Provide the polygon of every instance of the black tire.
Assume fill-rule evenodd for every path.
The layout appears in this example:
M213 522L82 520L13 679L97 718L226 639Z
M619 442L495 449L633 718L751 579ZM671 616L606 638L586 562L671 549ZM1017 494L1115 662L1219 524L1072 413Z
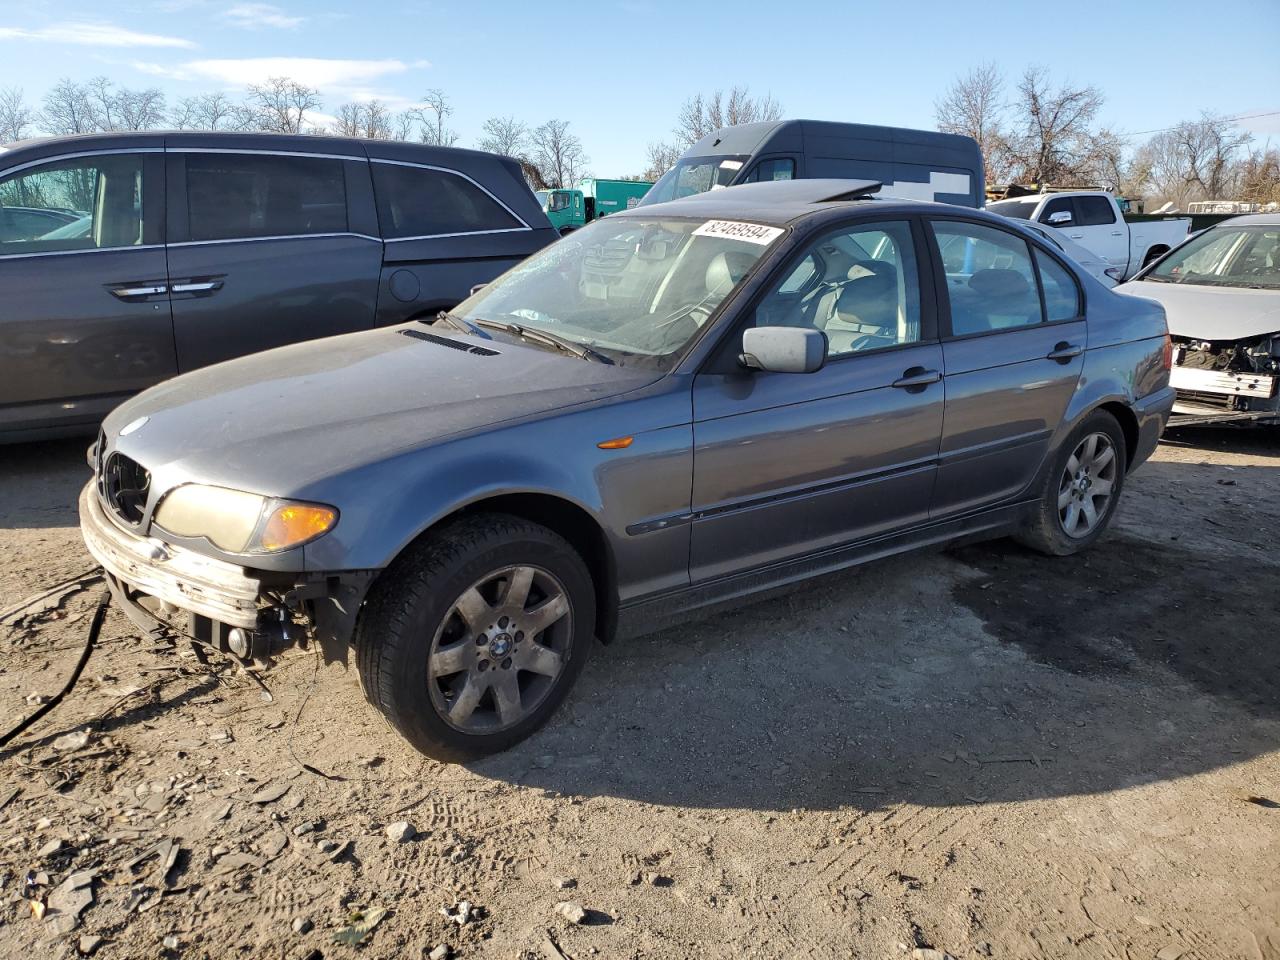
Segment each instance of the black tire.
M1114 416L1103 410L1096 410L1075 428L1055 453L1042 485L1038 502L1020 530L1014 534L1014 539L1032 549L1051 556L1070 556L1088 548L1104 534L1114 516L1123 487L1128 454L1123 431ZM1102 508L1094 508L1098 519L1087 529L1075 528L1075 533L1069 533L1064 512L1070 511L1071 502L1082 503L1084 497L1093 497L1090 502L1093 507L1099 494L1091 494L1105 471L1105 467L1081 492L1076 483L1068 482L1068 466L1081 447L1090 437L1105 436L1111 445L1113 469L1105 480L1111 484L1109 496ZM1071 497L1064 508L1059 505L1069 493Z
M551 717L584 667L594 639L595 596L591 577L583 560L563 538L543 526L506 514L488 513L465 517L429 534L406 550L376 581L356 626L357 664L365 696L416 749L437 760L456 763L499 752L528 737ZM513 590L515 572L525 570L538 579L524 589L535 603L563 595L569 612L540 632L508 634L505 616L501 634L469 632L462 610L466 597L492 589L493 602L482 618L502 613L502 596ZM522 708L525 692L537 688L527 713L508 726L499 706L496 680L518 683L516 701ZM559 671L553 678L523 668L519 644L524 643L524 657L538 649L540 663L547 648L533 638L548 638L554 629ZM427 664L442 662L441 658L469 657L467 667L435 677ZM447 717L465 698L472 706L464 721L475 729L461 729ZM465 697L467 684L492 684L476 696Z
M561 228L560 228L558 232L561 237L565 237L569 235L578 228L570 226L566 226Z

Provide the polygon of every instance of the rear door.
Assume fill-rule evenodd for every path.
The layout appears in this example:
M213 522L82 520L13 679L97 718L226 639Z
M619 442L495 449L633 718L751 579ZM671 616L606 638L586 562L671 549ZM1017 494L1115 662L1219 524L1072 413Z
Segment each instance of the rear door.
M942 291L946 408L932 516L946 517L1017 497L1031 483L1048 451L1050 437L1061 421L1080 376L1086 344L1083 295L1072 273L1053 255L1001 227L955 218L932 218L936 276Z
M8 221L6 210L17 207L23 214L24 229L0 229L0 371L0 430L94 422L124 398L176 372L163 243L163 153L157 148L136 148L34 161L0 175L0 225ZM40 218L42 209L57 215Z
M168 267L178 365L184 371L238 356L294 342L367 329L373 326L383 246L375 232L367 159L362 156L324 155L179 146L168 149L169 223Z

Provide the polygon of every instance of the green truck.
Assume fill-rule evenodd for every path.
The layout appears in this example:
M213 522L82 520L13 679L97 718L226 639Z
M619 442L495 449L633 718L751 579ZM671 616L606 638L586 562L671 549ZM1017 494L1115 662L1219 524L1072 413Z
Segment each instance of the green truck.
M636 206L653 184L645 181L589 178L582 180L576 189L550 189L536 191L536 195L553 227L564 235L610 213Z

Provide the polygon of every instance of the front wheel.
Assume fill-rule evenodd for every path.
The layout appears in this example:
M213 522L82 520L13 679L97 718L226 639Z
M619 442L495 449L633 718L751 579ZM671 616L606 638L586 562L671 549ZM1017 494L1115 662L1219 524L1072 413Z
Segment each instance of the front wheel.
M1028 547L1053 556L1072 555L1092 545L1106 530L1114 514L1123 485L1127 456L1124 435L1115 417L1099 409L1087 417L1061 446L1048 473L1034 512L1014 538Z
M377 580L357 627L358 667L366 696L419 751L441 761L464 761L499 752L527 737L548 720L575 681L590 652L594 630L594 589L584 561L564 539L545 527L508 515L482 514L456 521L412 547Z

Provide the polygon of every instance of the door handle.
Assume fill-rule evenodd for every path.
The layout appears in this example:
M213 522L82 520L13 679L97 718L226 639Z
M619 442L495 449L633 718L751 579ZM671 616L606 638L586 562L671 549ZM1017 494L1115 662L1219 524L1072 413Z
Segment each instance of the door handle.
M942 378L942 374L936 370L928 370L922 367L912 367L905 371L902 377L892 382L891 386L895 388L906 389L922 387L939 382Z
M1077 233L1067 234L1072 239L1082 239L1084 234Z
M211 292L219 289L222 285L222 280L209 280L207 281L196 281L176 283L170 287L171 292L176 293L194 293Z
M1120 237L1124 235L1122 231L1114 231L1109 235L1116 237Z
M1081 355L1085 351L1082 346L1064 341L1056 344L1053 350L1046 355L1048 359L1056 360L1061 362L1065 362Z
M168 288L162 284L142 284L131 286L121 286L111 288L112 294L121 299L127 299L164 294Z

